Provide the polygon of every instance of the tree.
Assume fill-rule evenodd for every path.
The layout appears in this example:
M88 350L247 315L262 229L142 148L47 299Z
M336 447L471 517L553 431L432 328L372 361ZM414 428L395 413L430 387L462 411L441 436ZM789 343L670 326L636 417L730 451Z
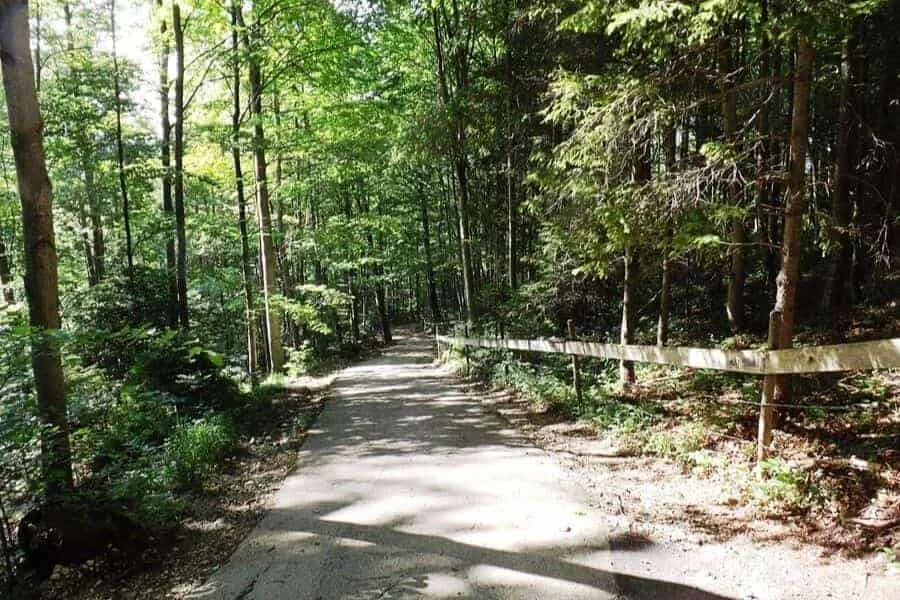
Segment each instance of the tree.
M814 51L811 39L801 31L798 35L790 141L790 167L784 217L784 230L781 251L781 268L778 275L775 308L781 315L778 342L778 348L791 348L793 344L794 325L796 320L796 298L800 272L801 237L804 214L806 209L806 192L805 179L810 120L810 97ZM779 378L776 389L776 395L782 402L788 400L791 394L790 377L784 376Z
M258 361L257 345L255 331L254 302L254 276L252 271L247 222L246 202L240 143L241 123L241 110L240 89L241 75L239 49L239 16L240 7L237 0L233 0L230 9L231 14L232 58L232 93L233 101L232 124L232 157L235 180L238 209L238 221L241 240L241 267L245 294L248 359L248 370L252 378L255 374Z
M456 180L454 190L457 200L460 259L466 318L471 323L474 318L474 288L472 268L470 224L470 172L467 113L465 105L469 91L471 62L476 34L478 6L461 7L459 3L439 1L431 9L439 98L448 118L449 157Z
M254 122L254 139L253 148L256 177L257 216L260 229L260 257L263 285L263 291L270 372L278 373L282 370L284 363L284 353L282 343L281 318L274 296L278 295L277 264L271 219L263 118L263 105L262 100L263 88L259 54L261 50L257 46L260 33L258 21L253 24L253 38L244 23L242 12L238 6L237 13L237 21L241 27L243 40L248 59L248 70L250 90L250 107Z
M59 346L60 321L57 261L52 205L52 190L46 167L42 130L43 122L37 98L29 38L28 5L26 0L4 0L0 5L0 53L2 57L3 81L22 210L22 222L25 247L25 284L30 323L34 330L32 345L32 365L37 393L38 407L43 427L41 439L42 475L46 493L52 497L73 489L66 393Z
M113 81L114 85L116 125L116 151L118 167L118 176L122 205L123 219L126 241L127 274L130 280L133 276L134 263L131 224L131 213L125 171L125 164L122 128L122 112L123 112L120 68L117 50L117 42L115 12L115 0L110 0L109 8L112 39L112 46L114 73Z
M179 318L179 291L174 228L174 208L172 198L171 155L171 130L169 100L170 89L168 76L169 66L169 40L166 14L162 11L163 0L157 0L160 26L159 73L160 121L161 136L160 151L160 162L162 174L162 202L163 214L168 223L165 238L165 260L168 283L168 319L170 328L177 326Z
M174 159L174 206L176 240L177 244L176 261L178 299L178 321L182 329L189 328L189 319L187 281L187 248L185 214L184 183L184 123L186 110L184 96L185 61L184 38L184 30L182 25L180 4L176 0L172 5L172 26L174 35L176 59L176 66L174 87L175 119L173 147Z

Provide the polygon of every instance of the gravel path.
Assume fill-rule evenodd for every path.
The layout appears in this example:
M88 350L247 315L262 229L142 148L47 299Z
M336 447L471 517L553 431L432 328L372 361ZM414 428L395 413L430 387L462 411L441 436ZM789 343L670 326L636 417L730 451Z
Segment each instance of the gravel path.
M301 452L299 467L272 499L272 510L226 564L187 598L209 600L298 600L427 598L534 599L621 598L678 600L816 598L900 599L890 580L880 592L867 579L823 581L818 569L804 570L794 564L774 563L762 553L744 558L727 547L655 545L615 528L617 520L599 510L577 476L552 455L532 445L514 429L466 395L465 388L443 369L432 364L433 350L430 339L414 336L405 338L378 359L345 370L336 381L330 400Z

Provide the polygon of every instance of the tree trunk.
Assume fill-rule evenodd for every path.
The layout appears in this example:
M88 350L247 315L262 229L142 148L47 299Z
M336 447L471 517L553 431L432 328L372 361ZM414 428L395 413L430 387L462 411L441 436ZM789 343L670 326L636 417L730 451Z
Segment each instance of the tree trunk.
M634 255L634 249L626 245L624 257L624 263L622 313L620 336L620 342L625 345L634 343L634 286L637 275L638 263ZM652 176L651 134L647 132L642 134L635 151L633 170L633 185L638 189L649 182ZM624 388L632 385L635 381L634 362L622 360L620 364L620 382Z
M25 286L29 309L30 324L35 330L32 346L32 360L38 408L42 424L41 443L41 466L43 485L48 496L57 496L73 489L67 405L58 334L60 326L57 261L52 210L52 191L46 167L42 134L43 124L36 92L30 45L27 0L6 0L0 4L0 55L2 59L2 75L22 212L25 266Z
M740 332L744 326L744 290L746 277L744 245L746 240L743 218L733 217L730 224L730 241L732 245L730 249L731 269L727 299L727 313L732 332ZM730 42L730 37L726 37L721 50L721 84L723 88L723 105L724 139L726 147L736 155L737 127L736 97L732 90L733 84L726 78L733 64L733 49ZM730 178L726 186L726 203L740 207L741 188L735 172Z
M841 76L841 85L838 138L836 150L835 183L832 211L832 236L837 248L834 258L833 275L828 302L829 312L834 315L840 315L848 309L853 251L853 246L850 234L851 205L850 192L851 187L852 165L856 155L855 109L853 88L856 77L855 69L856 61L854 56L856 43L855 34L851 34L846 41L842 53L840 70Z
M473 277L468 213L469 199L468 166L468 160L464 157L459 157L455 162L455 170L459 186L458 205L458 223L460 243L460 248L463 294L467 322L472 323L474 319L473 300Z
M780 270L777 279L775 310L780 311L782 315L778 347L782 349L791 348L795 321L796 292L799 278L802 224L806 206L805 167L808 145L811 78L814 50L808 37L800 34L798 42L790 141L790 166L785 211ZM790 376L780 376L776 384L776 396L781 402L788 401L791 395Z
M507 157L507 263L508 285L511 290L515 290L518 286L517 269L517 245L516 234L517 212L515 189L513 174L513 165L511 155L511 149Z
M760 89L758 108L757 130L759 138L755 149L756 169L756 205L759 222L759 228L765 232L765 238L770 244L774 239L769 216L772 210L768 207L771 201L770 184L766 181L769 170L770 150L770 126L769 111L773 90L771 85L763 84ZM760 79L769 78L774 74L772 68L772 47L769 30L769 13L767 0L762 0L759 28L760 46ZM765 248L766 260L766 291L771 290L768 264L769 258L773 253L772 248Z
M179 4L175 1L172 8L173 30L175 40L176 60L175 99L174 156L175 165L174 180L174 207L177 248L176 263L178 298L178 318L181 329L189 328L189 318L187 292L186 237L185 224L183 150L184 144L184 120L185 116L184 97L184 79L185 73L183 31Z
M440 308L437 294L433 264L428 210L426 197L423 193L420 202L420 209L423 232L423 242L425 257L426 275L432 321L436 332L438 324L441 320Z
M94 178L94 168L90 156L85 156L83 166L84 176L91 231L91 254L93 261L92 273L93 277L92 286L97 284L105 278L105 239L100 204ZM85 145L89 144L89 141L85 140ZM84 152L89 152L86 147Z
M169 58L169 41L165 14L160 11L160 30L161 46L159 60L159 83L161 138L161 151L160 156L162 172L162 206L167 225L165 250L166 258L166 277L168 284L167 319L169 327L174 328L178 325L178 289L175 241L173 228L174 216L172 193L171 160L171 128L169 112L169 82L168 78ZM157 0L158 9L163 7L163 0Z
M671 308L671 259L670 255L672 231L666 231L662 246L662 276L660 294L659 313L657 327L657 345L664 346L668 343L670 314ZM664 148L667 172L670 176L675 172L677 163L677 133L676 122L672 121L666 128L664 138Z
M255 55L252 41L243 20L242 11L238 7L237 16L239 24L243 31L243 41L249 56L248 65L251 97L250 106L254 121L254 154L256 177L257 214L260 230L260 253L269 360L269 365L272 372L279 372L283 369L284 361L280 314L274 305L273 296L278 294L276 256L272 233L267 176L267 166L265 152L265 138L262 120L262 83L259 59Z
M2 288L2 297L4 302L8 305L13 304L15 300L14 291L12 285L12 278L10 260L6 245L2 239L0 239L0 288Z
M232 42L233 107L232 120L232 156L235 179L239 218L238 222L240 232L242 273L246 308L245 312L248 355L248 370L251 380L255 380L258 361L257 340L255 333L253 288L254 284L254 276L252 268L247 223L246 200L240 149L241 108L240 97L240 66L238 34L237 0L232 0L231 10Z
M671 307L671 261L666 250L662 262L662 277L660 294L659 315L657 329L657 346L664 346L668 343L669 329L669 322Z
M384 267L380 256L374 260L372 270L375 281L375 293L376 309L378 313L384 343L387 344L391 342L392 338L389 315L387 306L385 286L383 281L384 273ZM374 256L377 250L371 230L366 233L370 253ZM364 201L365 212L370 213L369 209L368 200Z
M634 283L637 273L637 262L632 253L631 249L626 249L624 260L623 293L622 300L622 314L620 334L620 344L634 344ZM635 375L634 362L623 360L620 364L620 382L623 387L633 386L636 380Z
M348 308L352 343L355 344L359 343L361 337L360 332L359 306L357 290L354 284L354 273L355 269L350 268L345 271L345 281L347 288L347 293L351 296ZM344 213L348 227L353 221L351 196L351 192L347 191L344 196Z
M129 201L124 168L124 152L122 130L122 116L121 81L117 51L117 38L115 14L115 0L110 0L110 16L112 39L112 46L114 69L114 86L116 121L116 143L118 167L118 176L122 205L124 226L126 241L126 252L127 274L130 281L133 277L133 250Z

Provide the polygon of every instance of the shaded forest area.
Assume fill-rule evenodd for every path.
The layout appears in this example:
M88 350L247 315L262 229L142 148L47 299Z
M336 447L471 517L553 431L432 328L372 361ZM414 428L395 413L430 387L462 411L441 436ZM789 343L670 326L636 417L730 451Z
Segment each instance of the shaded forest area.
M900 337L900 216L900 1L780 1L359 0L155 0L6 0L0 6L5 106L0 153L0 521L4 586L101 553L114 538L138 549L149 534L175 527L221 468L249 440L248 415L269 409L284 379L319 372L391 341L391 324L415 322L446 331L451 321L480 334L528 338L566 335L569 319L581 340L751 349L764 346L771 309L781 312L779 346ZM776 388L780 409L768 483L748 482L739 498L772 513L828 522L818 540L857 552L897 546L897 529L861 530L849 520L867 510L900 511L900 382L895 371L837 376L781 377ZM669 456L700 472L753 461L743 445L752 441L759 382L752 378L585 360L585 395L576 398L568 387L565 360L483 351L471 356L476 374L518 391L564 418L586 420L637 452Z

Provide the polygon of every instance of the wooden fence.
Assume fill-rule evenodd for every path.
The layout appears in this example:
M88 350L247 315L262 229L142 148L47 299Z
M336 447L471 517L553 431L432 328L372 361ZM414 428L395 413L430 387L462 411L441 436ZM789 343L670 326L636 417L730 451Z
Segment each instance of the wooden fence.
M761 399L757 455L760 462L765 458L771 438L775 376L793 374L900 368L900 338L845 344L785 349L774 349L780 315L774 312L769 334L769 348L757 350L728 350L638 345L610 344L563 339L542 339L538 340L436 336L437 343L457 346L489 348L572 355L573 359L573 377L576 393L580 394L580 380L577 357L582 356L744 373L764 376L763 390Z

